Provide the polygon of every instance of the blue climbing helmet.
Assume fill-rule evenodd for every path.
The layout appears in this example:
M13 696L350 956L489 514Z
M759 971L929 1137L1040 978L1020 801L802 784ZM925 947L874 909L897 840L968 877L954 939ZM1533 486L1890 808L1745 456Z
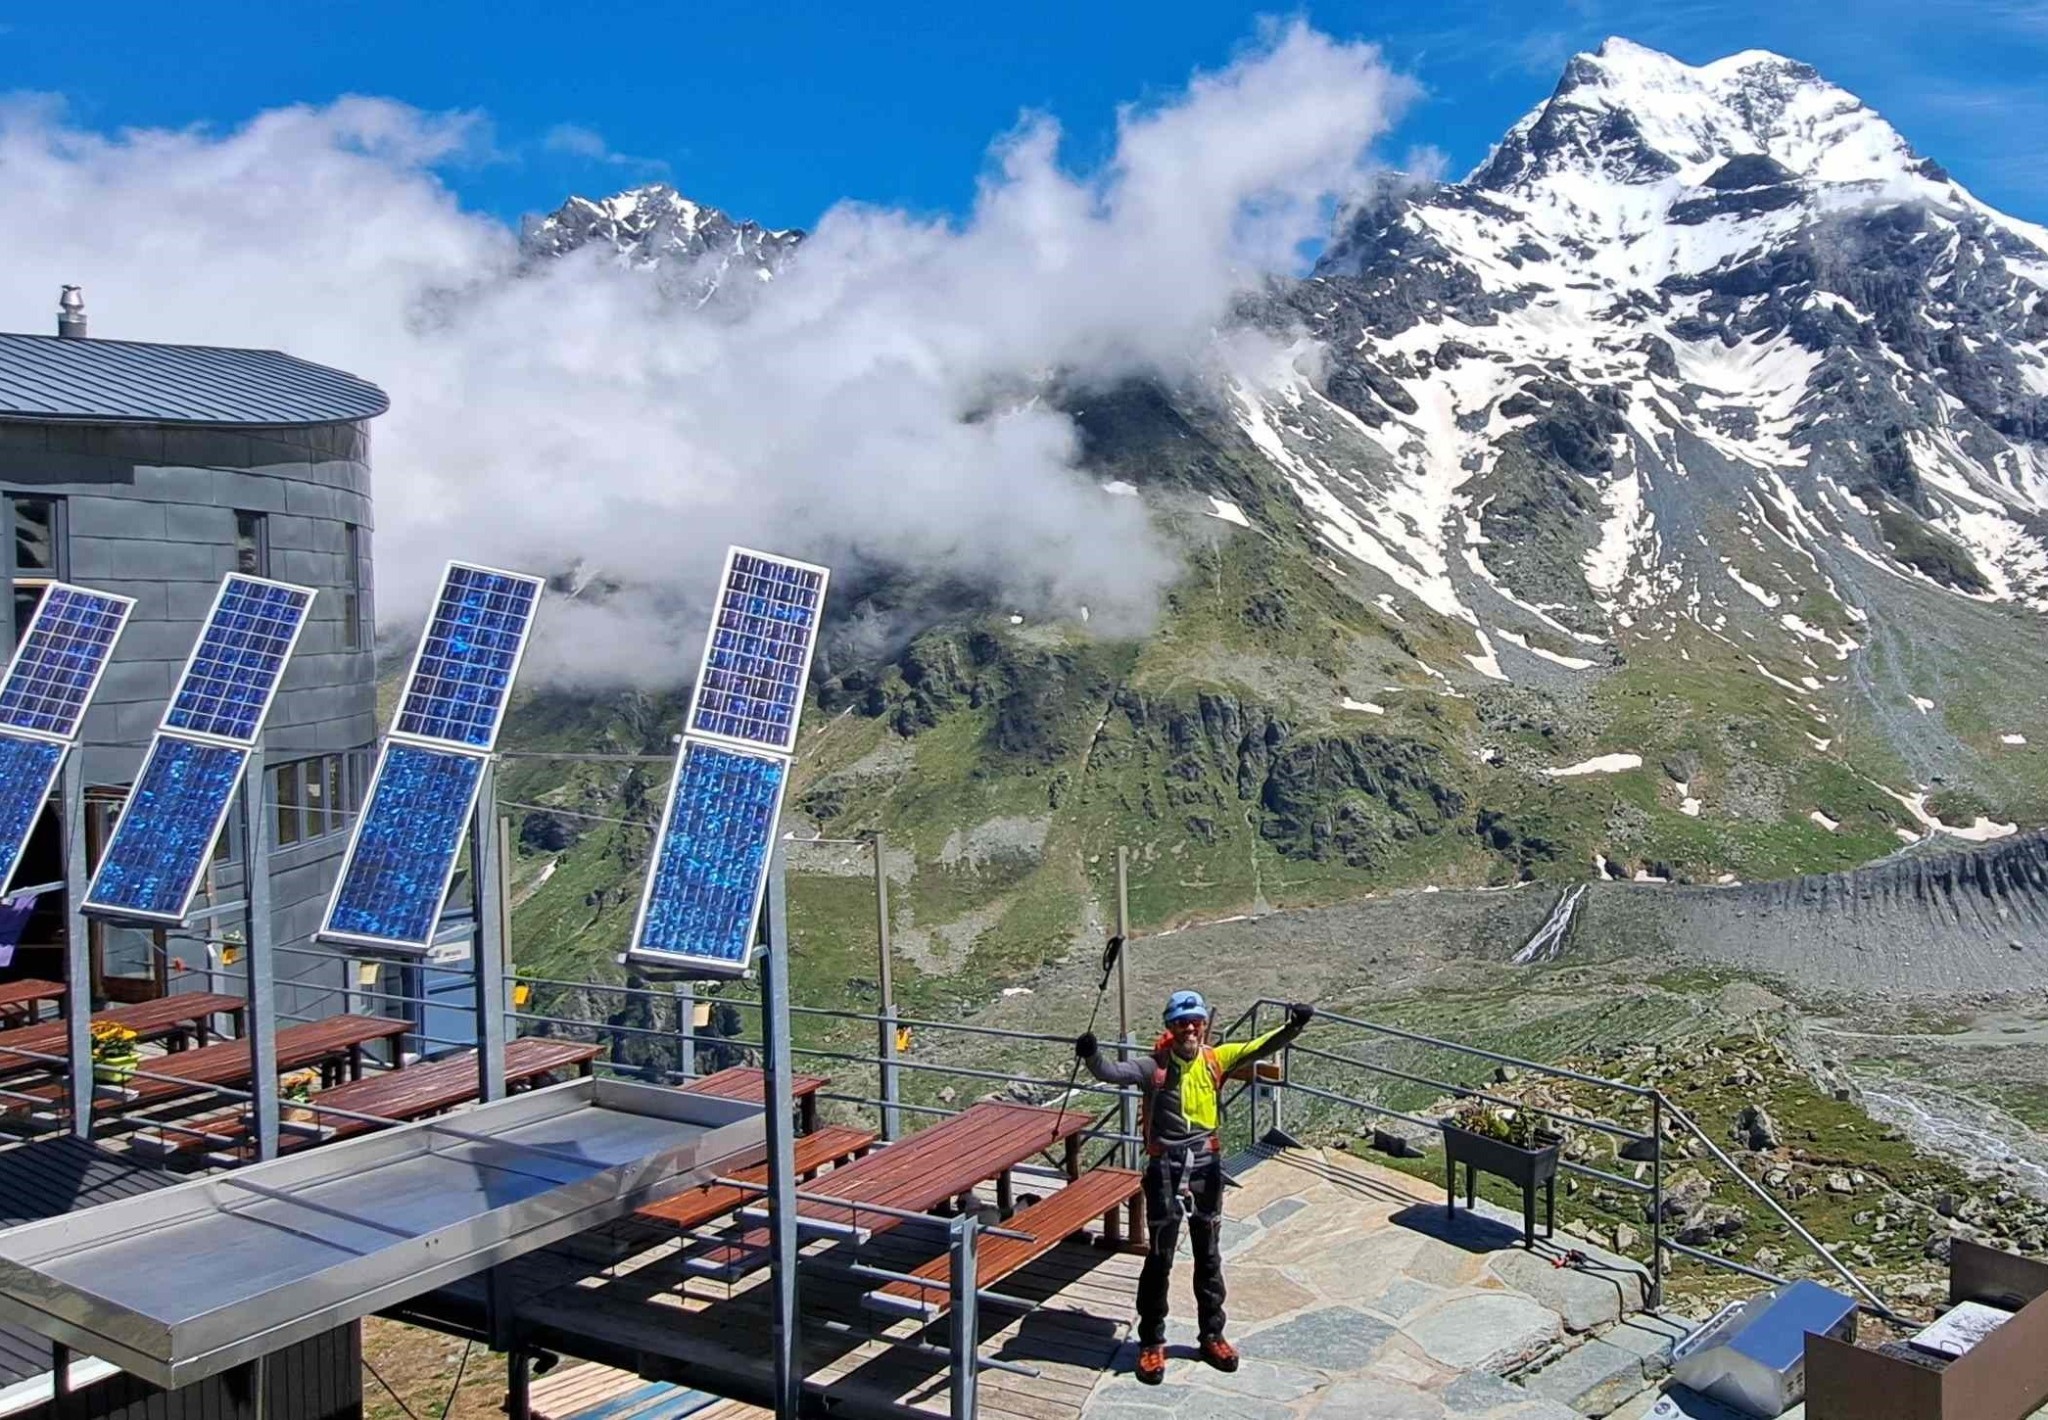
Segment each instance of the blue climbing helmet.
M1169 1026L1179 1020L1197 1017L1205 1022L1211 1018L1210 1006L1198 991L1183 990L1174 993L1170 996L1163 1013L1163 1022Z

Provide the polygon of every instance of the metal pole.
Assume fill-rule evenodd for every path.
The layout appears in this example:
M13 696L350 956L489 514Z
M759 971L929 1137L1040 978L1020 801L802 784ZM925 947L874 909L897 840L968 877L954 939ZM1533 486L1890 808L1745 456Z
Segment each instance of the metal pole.
M1118 952L1116 966L1119 1037L1126 1039L1130 1037L1130 1027L1126 962L1129 955L1128 849L1120 845L1117 851L1117 935L1124 943L1124 948Z
M767 943L762 965L762 1012L765 1120L768 1147L774 1372L772 1380L776 1420L797 1420L802 1381L797 1290L797 1185L794 1168L786 894L784 849L779 835L772 850L765 918Z
M879 1096L883 1103L881 1109L881 1135L885 1142L894 1142L901 1134L900 1112L896 1106L899 1098L896 1039L898 1026L893 990L893 973L891 955L891 928L887 873L886 836L878 831L873 838L874 870L877 911L878 971L880 1002L878 1017L879 1050L878 1054Z
M67 1077L72 1133L80 1139L91 1139L94 1095L90 1024L92 1010L90 942L82 906L88 887L82 752L74 747L67 756L62 777L62 821L65 838L66 917L65 1012L67 1047Z
M677 985L674 992L677 1027L677 1051L676 1074L686 1082L696 1077L695 1012L695 995L693 983L685 981Z
M1118 846L1116 869L1117 901L1116 935L1125 944L1118 952L1115 966L1117 987L1118 1019L1118 1059L1123 1062L1129 1060L1135 1045L1129 1023L1127 970L1126 963L1129 953L1128 874L1128 853L1126 847ZM1138 1147L1132 1140L1137 1131L1137 1097L1133 1088L1126 1086L1119 1089L1119 1132L1127 1137L1120 1147L1123 1165L1128 1168L1138 1166Z
M505 1098L505 1048L508 999L506 984L506 952L500 891L494 763L486 758L471 826L471 861L476 932L473 950L473 976L475 988L475 1029L480 1100L489 1101Z
M1651 1215L1650 1220L1651 1242L1649 1308L1654 1311L1662 1307L1664 1257L1662 1239L1663 1165L1662 1097L1660 1092L1651 1097L1651 1136L1652 1142Z
M530 1420L530 1354L522 1347L514 1347L508 1354L507 1364L508 1382L506 1409L508 1420Z
M950 1259L951 1344L950 1413L952 1420L976 1420L979 1361L978 1353L977 1216L969 1210L951 1224Z
M266 757L260 742L250 753L242 790L245 854L244 868L246 911L245 977L247 992L246 1032L250 1047L252 1109L255 1117L258 1159L269 1160L278 1156L280 1134L276 1042L276 1007L272 955Z

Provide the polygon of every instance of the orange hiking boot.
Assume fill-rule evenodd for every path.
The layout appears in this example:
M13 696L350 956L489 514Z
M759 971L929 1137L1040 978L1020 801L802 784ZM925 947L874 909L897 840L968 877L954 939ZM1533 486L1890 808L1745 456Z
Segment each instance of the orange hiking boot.
M1239 1354L1231 1344L1222 1336L1203 1339L1200 1344L1201 1357L1212 1367L1225 1372L1235 1372L1239 1366Z
M1166 1350L1163 1344L1140 1346L1135 1367L1136 1378L1143 1384L1158 1385L1163 1381L1166 1363Z

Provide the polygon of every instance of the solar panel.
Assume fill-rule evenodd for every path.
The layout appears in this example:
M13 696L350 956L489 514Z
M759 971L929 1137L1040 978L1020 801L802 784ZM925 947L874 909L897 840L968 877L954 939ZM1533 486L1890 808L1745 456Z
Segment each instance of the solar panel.
M829 573L827 569L734 547L730 552L687 724L690 733L787 752L792 751Z
M162 721L162 728L249 746L255 742L307 617L314 594L310 589L236 573L225 577Z
M160 732L155 738L82 904L85 911L103 915L167 922L182 922L248 763L249 750Z
M637 959L717 973L742 974L749 962L787 770L783 758L744 753L703 742L684 741L628 954Z
M540 578L456 563L449 564L437 603L411 669L392 732L401 737L464 748L487 749L493 747L544 582Z
M481 781L483 757L387 739L373 780L368 802L353 835L319 935L326 939L424 951L431 943Z
M75 739L82 719L134 604L132 599L58 583L46 589L0 684L0 726L63 741Z
M54 784L68 746L56 742L0 732L0 855L0 891L10 885L23 851Z

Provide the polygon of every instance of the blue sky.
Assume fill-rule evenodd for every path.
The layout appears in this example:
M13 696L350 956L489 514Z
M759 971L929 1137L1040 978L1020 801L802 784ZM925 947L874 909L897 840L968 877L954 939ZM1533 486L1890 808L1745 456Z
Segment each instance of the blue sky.
M443 171L465 203L507 217L551 207L570 191L598 193L661 177L702 200L775 225L806 225L844 196L926 212L958 211L971 200L988 144L1028 109L1053 113L1067 131L1066 161L1085 168L1107 151L1118 105L1173 93L1194 69L1219 67L1254 33L1261 10L1207 0L1153 3L1052 0L1021 6L787 0L777 5L616 3L577 9L554 0L439 0L431 6L382 0L323 6L102 0L90 6L0 9L0 87L61 95L71 122L86 127L233 125L261 110L355 93L392 97L429 110L472 110L488 120L488 143ZM2048 0L1864 0L1857 6L1801 0L1466 0L1397 5L1353 2L1289 9L1339 39L1374 39L1426 92L1384 145L1391 160L1430 146L1459 174L1552 85L1567 55L1615 32L1699 63L1741 48L1770 48L1805 60L1865 99L1987 201L2038 222L2048 210Z

